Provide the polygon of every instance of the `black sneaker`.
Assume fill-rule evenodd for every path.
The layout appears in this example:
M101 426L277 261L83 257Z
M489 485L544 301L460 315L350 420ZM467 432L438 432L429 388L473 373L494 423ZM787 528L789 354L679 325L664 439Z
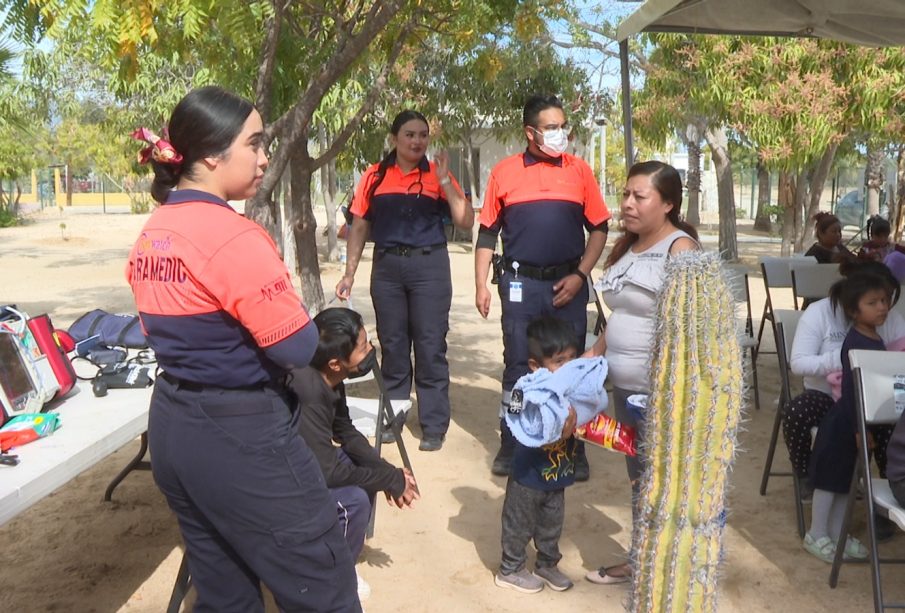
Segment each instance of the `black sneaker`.
M580 442L576 444L574 462L574 473L575 481L580 482L589 481L590 471L589 463L585 452L585 448L584 444Z
M512 458L512 451L501 446L493 461L491 470L493 475L500 476L509 476L511 472Z
M381 434L381 444L392 444L396 442L395 435L393 431L388 429L384 429Z
M493 461L491 470L493 475L500 476L509 476L511 472L512 459L515 446L515 439L507 425L504 418L500 418L500 448Z
M437 451L441 449L446 436L442 434L424 434L418 449L424 451Z

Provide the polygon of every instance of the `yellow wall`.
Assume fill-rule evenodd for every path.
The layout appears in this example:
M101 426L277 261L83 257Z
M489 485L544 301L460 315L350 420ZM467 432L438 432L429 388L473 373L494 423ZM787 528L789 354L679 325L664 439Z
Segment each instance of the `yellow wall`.
M130 206L129 194L122 192L106 192L106 194L96 193L73 193L72 200L72 206L100 206L104 204L112 206ZM63 185L61 173L59 168L54 168L54 187L55 197L54 204L61 208L66 206L66 194ZM23 191L21 195L21 201L26 202L39 203L40 197L38 190L38 180L36 171L31 171L30 192Z

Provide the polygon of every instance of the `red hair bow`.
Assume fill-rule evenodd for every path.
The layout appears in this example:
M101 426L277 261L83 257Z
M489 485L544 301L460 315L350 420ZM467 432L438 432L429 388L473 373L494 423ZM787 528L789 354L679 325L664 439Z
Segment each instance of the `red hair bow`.
M158 136L146 128L138 128L131 134L132 138L146 142L150 145L142 149L138 155L138 160L140 164L145 164L150 160L165 164L180 165L183 160L183 155L179 154L170 142Z

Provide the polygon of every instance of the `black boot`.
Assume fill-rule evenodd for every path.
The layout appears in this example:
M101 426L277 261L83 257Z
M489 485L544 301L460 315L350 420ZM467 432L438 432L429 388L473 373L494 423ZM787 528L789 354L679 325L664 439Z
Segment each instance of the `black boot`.
M501 418L500 422L501 436L501 443L500 448L493 461L492 468L492 474L499 476L510 476L512 460L515 445L515 441L514 437L506 424L505 419Z
M586 454L585 443L581 441L576 441L575 448L574 466L575 468L574 476L576 481L580 482L589 481L590 469L588 460Z

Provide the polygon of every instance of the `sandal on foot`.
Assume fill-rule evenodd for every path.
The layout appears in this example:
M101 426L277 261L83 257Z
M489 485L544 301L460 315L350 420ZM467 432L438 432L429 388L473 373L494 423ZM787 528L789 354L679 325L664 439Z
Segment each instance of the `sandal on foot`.
M628 565L618 565L610 567L601 567L598 569L587 573L585 578L589 581L596 584L607 585L618 584L628 582L631 578L630 569L628 574L620 575L616 575L611 572L617 569L623 569L623 572L628 569Z
M857 538L848 536L845 545L844 554L843 556L845 560L866 560L869 555L869 551Z
M815 540L809 532L805 537L803 543L804 549L821 560L828 563L832 563L835 555L835 542L829 537L825 535Z

